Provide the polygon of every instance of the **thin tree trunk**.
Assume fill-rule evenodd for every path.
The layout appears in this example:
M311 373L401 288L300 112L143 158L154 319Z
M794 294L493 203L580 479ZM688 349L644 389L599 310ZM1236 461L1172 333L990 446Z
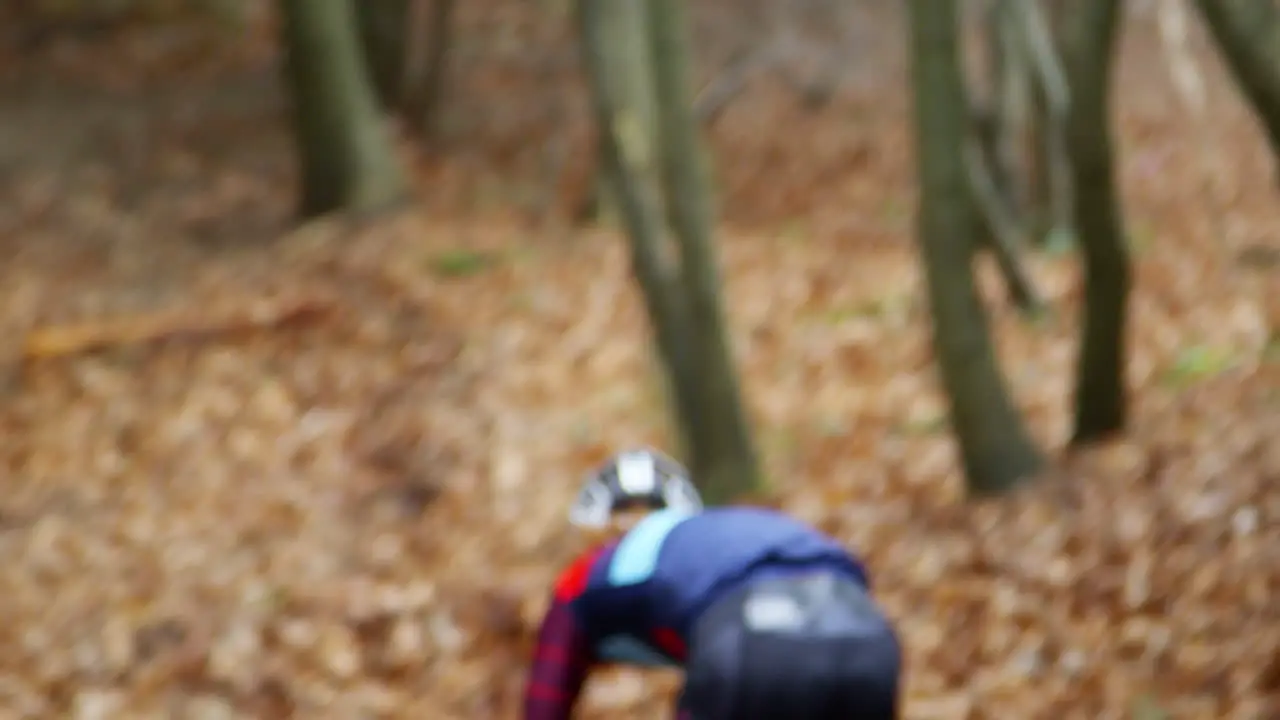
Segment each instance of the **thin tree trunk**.
M1195 4L1211 32L1232 74L1256 112L1264 128L1274 156L1280 161L1280 10L1272 0L1196 0Z
M1006 391L989 336L986 317L975 288L971 265L974 251L973 214L963 150L967 128L965 91L959 65L955 0L909 0L913 92L918 177L921 184L918 233L924 261L934 333L943 385L950 402L951 423L958 440L968 489L974 495L998 494L1037 472L1042 461Z
M619 97L626 98L626 106L634 111L638 131L645 133L649 147L658 148L657 113L654 79L654 64L647 39L648 22L645 7L648 0L610 0L614 5L601 27L606 40L625 61L617 63L611 70L606 81L614 85ZM604 138L597 138L598 159L591 192L583 219L597 222L613 216L617 211L616 190L611 186L610 177L600 161L605 150L600 145ZM652 179L656 188L662 179L656 174ZM659 171L656 163L650 170Z
M1053 186L1054 160L1051 148L1051 118L1042 88L1037 84L1033 90L1030 129L1028 141L1028 211L1027 218L1028 234L1036 246L1048 246L1054 227L1054 199ZM1069 160L1064 153L1059 156L1066 169L1066 176L1070 175ZM1069 197L1066 205L1068 217L1071 211Z
M665 365L668 391L683 442L688 446L697 428L705 424L697 397L696 366L688 340L692 334L689 314L685 305L680 268L663 246L668 242L657 178L657 149L653 135L644 131L639 109L629 106L616 77L633 72L618 68L638 59L611 38L620 5L589 0L577 0L576 10L584 56L584 65L600 136L601 166L616 194L619 214L628 236L633 271L639 283L651 323L656 348Z
M1070 105L1069 91L1061 61L1056 31L1065 12L1058 0L1050 0L1046 7L1037 0L1027 0L1018 6L1026 40L1033 63L1032 103L1029 137L1029 232L1042 245L1056 245L1070 242L1072 238L1072 201L1071 172L1066 143L1066 126Z
M668 393L691 468L708 502L716 503L759 490L760 478L722 317L718 271L712 238L711 204L704 161L687 84L687 29L678 2L660 1L626 21L628 8L624 4L579 0L577 6L588 78L600 132L601 161L631 245L633 266L653 325L654 339L666 369ZM672 234L679 252L667 252ZM641 0L627 0L635 10L643 7ZM618 34L630 30L630 41Z
M988 9L987 30L992 62L992 117L994 132L990 142L991 177L1005 202L1006 208L1019 227L1023 227L1027 204L1025 188L1021 181L1022 141L1029 131L1030 91L1030 69L1015 5L1025 0L994 0Z
M714 213L707 157L701 142L690 83L690 35L685 0L648 0L648 22L658 110L658 123L666 203L671 225L679 246L693 335L690 339L699 368L698 401L705 409L706 424L692 430L691 468L712 503L761 489L759 465L743 403L721 300L721 283L713 235Z
M355 12L350 0L282 0L287 73L293 97L293 115L302 175L301 213L307 217L341 209L364 211L387 207L402 198L407 190L406 180L394 154L390 138L367 77L355 29Z
M974 228L980 243L989 249L997 262L1012 302L1025 316L1034 316L1043 311L1044 303L1033 280L1027 271L1019 252L1022 244L1022 230L1003 196L991 172L993 148L985 146L980 132L979 137L966 143L965 160L972 200L975 204L977 224Z
M986 81L976 93L965 93L969 104L967 111L970 140L966 143L965 160L974 210L973 238L978 246L990 250L1004 281L1010 299L1024 316L1036 316L1043 308L1042 299L1022 260L1021 250L1025 244L1026 228L1021 216L1026 195L1023 188L1018 141L1026 132L1025 97L1029 76L1012 4L1021 0L992 0L983 7L983 35L986 51Z
M416 0L410 16L410 26L418 32L425 23L426 31L420 33L426 45L419 51L420 43L411 41L409 67L402 92L406 100L409 123L423 140L429 142L438 138L440 109L443 99L453 45L453 20L457 4L456 0ZM431 4L429 14L420 9L427 3Z
M1130 263L1116 187L1110 131L1110 80L1120 16L1120 0L1076 0L1069 18L1067 65L1073 99L1068 133L1075 191L1075 221L1083 254L1085 297L1075 396L1075 429L1072 444L1085 444L1124 429L1127 410L1125 341L1128 294L1131 282Z
M402 98L401 89L403 85L406 66L409 25L410 0L355 0L360 38L364 51L368 71L383 110L394 111L399 109Z

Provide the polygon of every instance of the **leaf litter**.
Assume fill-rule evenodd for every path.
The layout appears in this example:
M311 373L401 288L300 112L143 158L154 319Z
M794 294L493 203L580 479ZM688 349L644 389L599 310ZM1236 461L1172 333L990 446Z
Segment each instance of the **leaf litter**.
M0 323L15 341L0 417L5 492L0 501L0 707L22 717L515 717L531 639L553 575L581 544L562 516L580 473L615 447L668 438L658 380L620 239L611 232L536 227L518 214L474 213L467 194L495 171L531 172L481 130L455 157L423 161L425 208L362 226L323 221L273 239L287 197L258 198L232 226L206 229L232 186L256 187L233 160L199 153L160 167L150 185L124 193L111 173L66 168L53 194L37 166L6 191L40 200L5 239ZM778 503L863 551L908 647L905 717L915 720L1001 718L1272 718L1280 684L1280 364L1273 360L1278 297L1275 270L1238 264L1239 253L1274 242L1279 221L1260 137L1225 81L1215 84L1222 147L1234 167L1221 207L1204 202L1192 137L1154 63L1152 30L1138 27L1125 42L1120 120L1127 213L1148 237L1138 262L1131 333L1134 422L1124 440L1057 459L1043 481L1004 500L965 506L933 369L909 223L886 217L886 208L911 207L906 101L892 73L842 94L825 114L808 114L767 84L737 101L715 132L727 225L721 239L735 340ZM1031 270L1057 308L1053 320L1029 326L1003 305L993 276L982 275L1009 384L1041 442L1057 450L1067 437L1079 277L1067 257L1035 257ZM616 670L591 681L583 717L664 717L676 677ZM458 72L480 81L462 113L510 79L473 59ZM207 190L164 173L203 173L222 178ZM286 143L263 166L287 178ZM1137 161L1146 152L1162 158L1156 177ZM296 308L324 308L297 323ZM243 112L274 113L267 102Z

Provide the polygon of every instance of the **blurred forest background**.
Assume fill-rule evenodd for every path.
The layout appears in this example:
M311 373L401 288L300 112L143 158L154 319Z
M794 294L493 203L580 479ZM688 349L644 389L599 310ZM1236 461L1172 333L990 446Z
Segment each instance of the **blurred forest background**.
M515 718L527 654L553 575L582 543L564 515L581 473L612 450L644 442L684 450L711 495L771 501L863 552L907 646L906 719L1276 718L1280 697L1280 193L1273 151L1280 136L1280 15L1271 0L1042 2L913 0L658 0L642 5L509 0L39 0L0 7L0 326L10 339L0 364L0 718ZM666 717L676 677L614 670L592 679L582 718ZM958 84L957 28L970 90ZM677 241L680 273L659 236Z

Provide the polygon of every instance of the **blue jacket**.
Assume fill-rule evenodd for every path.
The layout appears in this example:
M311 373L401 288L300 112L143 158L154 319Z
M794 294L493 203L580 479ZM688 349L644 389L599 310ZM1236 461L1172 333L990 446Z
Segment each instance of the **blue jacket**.
M862 564L834 539L784 514L754 507L715 508L691 516L667 510L648 516L619 540L580 555L558 578L552 604L544 617L525 695L524 720L565 720L569 717L591 666L603 662L681 666L686 659L689 635L699 615L718 598L741 583L773 575L827 569L868 586L867 574Z

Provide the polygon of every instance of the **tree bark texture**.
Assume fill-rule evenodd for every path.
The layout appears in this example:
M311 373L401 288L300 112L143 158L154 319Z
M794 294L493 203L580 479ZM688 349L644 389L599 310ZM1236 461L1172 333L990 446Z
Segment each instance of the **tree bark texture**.
M757 456L742 398L721 296L721 282L714 236L714 210L708 157L701 141L690 81L692 69L689 26L686 0L648 0L648 26L654 69L662 172L668 218L678 243L688 308L695 333L690 339L699 368L698 401L707 411L706 423L694 431L691 461L709 495L720 501L736 494L758 490L761 484Z
M415 34L415 40L421 36L422 42L410 41L405 82L406 111L410 124L421 138L427 141L435 141L439 133L439 117L447 83L449 63L454 44L453 27L458 0L416 0L411 12L410 26Z
M397 111L401 105L410 29L409 25L411 0L355 0L360 38L369 74L381 105L386 111Z
M301 212L304 218L342 209L364 211L387 207L402 198L407 190L406 178L395 156L389 134L367 76L357 34L352 0L282 0L286 71L293 102L293 118L301 172Z
M1121 14L1119 0L1077 0L1067 21L1067 66L1073 101L1068 124L1068 139L1075 191L1075 223L1083 256L1085 293L1075 395L1075 427L1072 444L1083 444L1123 430L1127 415L1126 374L1126 323L1131 267L1116 184L1110 128L1110 81Z
M1196 0L1195 5L1210 31L1232 74L1255 111L1264 129L1273 154L1280 166L1280 9L1273 0Z
M601 138L601 161L630 242L633 268L652 322L655 344L665 366L672 405L691 470L708 503L719 503L760 489L760 475L723 319L707 172L687 82L688 34L680 0L651 0L630 27L640 44L618 41L616 34L627 11L618 1L578 0L577 10L588 78Z
M1010 399L998 367L985 316L972 275L974 211L966 172L967 104L958 55L956 0L912 0L908 3L918 178L921 184L917 231L922 252L933 324L934 345L940 367L942 383L949 400L951 423L957 438L969 493L979 496L1002 493L1035 473L1043 462Z

